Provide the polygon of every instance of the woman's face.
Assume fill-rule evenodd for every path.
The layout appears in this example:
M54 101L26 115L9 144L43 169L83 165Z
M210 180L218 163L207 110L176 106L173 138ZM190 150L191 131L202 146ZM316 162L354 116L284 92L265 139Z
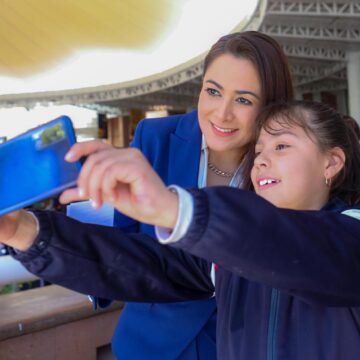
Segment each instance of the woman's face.
M208 68L204 76L202 88L199 98L198 106L199 124L208 146L211 150L219 152L238 151L240 156L242 155L242 149L248 144L251 139L256 117L259 111L261 102L261 87L259 77L255 67L249 60L245 59L237 58L229 54L224 54L214 60Z
M325 173L328 162L328 157L300 126L296 126L284 128L279 125L278 122L272 121L268 126L276 131L271 134L262 129L255 150L256 156L252 170L251 177L256 193L278 207L302 210L317 210L324 206L328 199L329 193L329 189L325 184Z

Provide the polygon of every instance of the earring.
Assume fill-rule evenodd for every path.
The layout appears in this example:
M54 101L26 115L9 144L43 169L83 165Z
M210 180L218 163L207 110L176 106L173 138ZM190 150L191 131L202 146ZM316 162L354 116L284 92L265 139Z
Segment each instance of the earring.
M325 176L325 184L327 187L331 187L331 178L326 178Z

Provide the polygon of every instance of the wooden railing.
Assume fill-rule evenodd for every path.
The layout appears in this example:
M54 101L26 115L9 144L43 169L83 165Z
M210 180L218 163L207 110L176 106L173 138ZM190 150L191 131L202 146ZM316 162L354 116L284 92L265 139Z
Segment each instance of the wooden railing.
M109 359L108 349L115 326L120 315L123 304L117 301L106 309L94 311L90 302L86 296L55 285L45 287L7 295L0 296L0 360L7 360L94 360Z

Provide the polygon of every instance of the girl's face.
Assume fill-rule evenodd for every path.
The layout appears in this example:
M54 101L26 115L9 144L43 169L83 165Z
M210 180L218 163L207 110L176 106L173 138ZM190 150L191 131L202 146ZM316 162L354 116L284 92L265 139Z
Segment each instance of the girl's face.
M256 117L260 108L261 100L261 87L258 74L253 64L248 60L235 57L229 54L224 54L215 59L208 68L204 76L202 88L199 98L198 106L199 122L201 130L204 135L208 146L211 150L219 152L238 152L241 157L244 147L248 144L251 138L255 122Z
M251 177L256 193L273 204L278 207L302 210L317 210L323 207L327 201L329 196L329 189L325 183L325 174L329 163L329 159L328 155L321 151L319 147L307 134L301 127L295 126L284 128L275 121L270 121L270 128L276 130L271 134L262 129L255 149L256 156L252 170Z

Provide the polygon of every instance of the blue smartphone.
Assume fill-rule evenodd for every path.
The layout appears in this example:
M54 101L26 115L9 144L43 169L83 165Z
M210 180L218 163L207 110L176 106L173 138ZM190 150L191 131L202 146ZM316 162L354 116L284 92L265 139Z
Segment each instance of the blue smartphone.
M16 137L0 145L0 216L12 211L29 206L34 203L56 195L66 189L75 185L81 168L81 162L69 163L64 160L64 156L70 148L76 141L75 133L70 118L66 116L62 116Z

